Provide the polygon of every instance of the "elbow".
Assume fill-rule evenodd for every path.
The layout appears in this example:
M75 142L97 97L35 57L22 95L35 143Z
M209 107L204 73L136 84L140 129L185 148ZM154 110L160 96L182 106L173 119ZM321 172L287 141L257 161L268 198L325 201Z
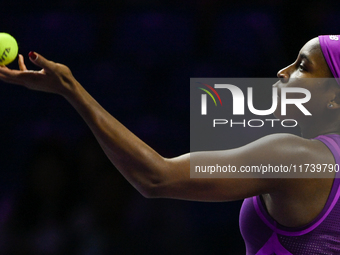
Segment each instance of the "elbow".
M150 179L141 185L139 189L138 190L142 196L143 196L146 198L165 198L164 190L165 184L166 182L160 178L156 178L154 179Z
M167 171L168 167L165 161L163 160L153 172L142 179L141 178L140 189L137 190L146 198L165 198L166 196L165 192L166 188L167 187L169 182L167 176L169 175L165 174L169 171Z
M142 196L149 199L154 198L160 198L159 185L157 184L147 184L149 185L145 185L140 189L138 190Z
M154 191L144 189L143 190L139 190L140 194L145 198L149 199L154 198L156 198L156 195L152 192Z

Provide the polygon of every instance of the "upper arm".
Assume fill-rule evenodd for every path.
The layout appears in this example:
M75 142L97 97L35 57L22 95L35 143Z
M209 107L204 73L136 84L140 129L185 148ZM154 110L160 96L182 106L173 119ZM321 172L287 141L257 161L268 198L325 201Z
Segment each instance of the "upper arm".
M242 147L230 150L197 152L186 154L176 158L167 159L160 183L155 188L155 196L193 200L212 201L224 201L241 199L261 194L285 192L294 189L294 185L301 185L304 180L276 178L248 178L234 178L232 174L225 173L225 178L190 178L190 163L197 165L206 165L235 166L237 170L242 166L271 165L271 166L308 164L335 163L332 155L325 145L318 141L309 140L296 136L288 134L276 134L264 137L249 144Z

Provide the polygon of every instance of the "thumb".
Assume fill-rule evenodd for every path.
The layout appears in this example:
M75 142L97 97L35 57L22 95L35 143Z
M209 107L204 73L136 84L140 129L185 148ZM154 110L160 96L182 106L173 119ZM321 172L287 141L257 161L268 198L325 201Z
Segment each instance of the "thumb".
M31 62L36 65L44 69L48 72L52 70L55 63L51 61L48 60L41 55L35 52L31 51L28 55Z

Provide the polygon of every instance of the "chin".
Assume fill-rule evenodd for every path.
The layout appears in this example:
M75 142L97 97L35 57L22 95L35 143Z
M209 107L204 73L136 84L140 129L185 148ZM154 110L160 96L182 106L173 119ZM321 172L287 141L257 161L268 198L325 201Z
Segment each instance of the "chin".
M276 118L281 120L286 118L286 116L283 116L281 115L281 111L280 107L277 107L273 114L275 118Z

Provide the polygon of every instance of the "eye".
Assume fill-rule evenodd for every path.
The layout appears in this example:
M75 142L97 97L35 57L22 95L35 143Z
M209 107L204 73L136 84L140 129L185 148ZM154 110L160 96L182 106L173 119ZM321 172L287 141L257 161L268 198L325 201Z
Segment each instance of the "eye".
M304 65L302 64L304 63L301 63L298 68L299 68L299 71L306 71L306 69Z

